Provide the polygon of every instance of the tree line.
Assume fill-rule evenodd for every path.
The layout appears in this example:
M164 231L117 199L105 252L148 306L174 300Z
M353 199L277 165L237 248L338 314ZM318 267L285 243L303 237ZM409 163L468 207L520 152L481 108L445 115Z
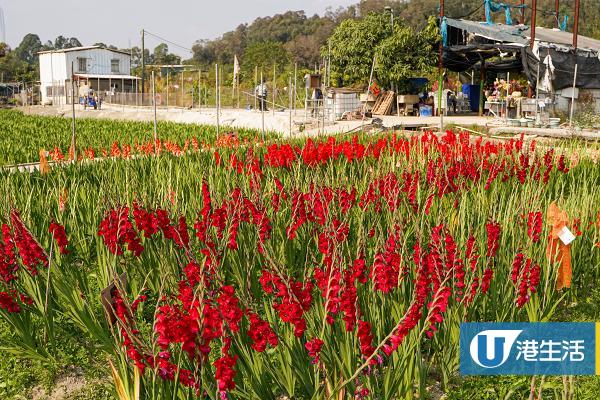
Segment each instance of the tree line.
M321 63L324 56L331 56L333 84L350 85L363 80L368 74L373 56L380 53L381 59L375 71L381 81L398 81L416 70L429 70L436 62L431 50L437 39L435 16L439 14L439 0L363 0L355 5L328 10L322 15L309 16L303 11L291 11L267 17L258 18L251 23L245 23L213 40L198 40L192 45L192 58L185 60L170 52L167 44L161 43L152 50L145 49L144 58L147 64L189 64L199 66L210 72L212 64L217 63L224 65L225 79L231 79L233 58L236 54L242 66L242 79L253 80L255 67L268 74L276 64L278 74L288 71L296 63L303 72ZM38 79L37 51L68 48L82 45L77 39L60 36L53 41L42 42L36 34L28 34L14 51L0 43L0 69L5 81L33 81ZM600 38L600 0L581 0L580 34ZM484 20L483 0L446 1L445 11L448 17ZM538 0L538 26L555 27L554 0ZM573 16L574 0L561 0L558 20L565 15ZM134 70L141 64L142 52L139 46L124 50L131 53ZM503 12L494 15L495 22L504 22ZM514 10L513 21L520 21L520 11ZM530 21L530 9L525 9L525 22ZM392 32L390 21L392 12L395 19L395 26ZM572 30L572 16L567 25L567 30ZM116 49L115 45L95 44Z

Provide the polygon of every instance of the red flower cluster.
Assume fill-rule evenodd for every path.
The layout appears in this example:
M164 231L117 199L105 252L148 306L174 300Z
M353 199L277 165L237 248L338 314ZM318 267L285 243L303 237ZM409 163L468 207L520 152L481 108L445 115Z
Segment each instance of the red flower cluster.
M314 364L316 364L319 362L319 358L322 347L324 343L321 339L317 338L314 338L309 341L305 343L305 347L308 352L309 357L313 360L310 361Z
M13 210L10 214L10 218L13 230L12 242L13 242L18 250L19 255L23 264L34 277L38 272L38 267L48 267L48 256L44 250L30 232L21 219L17 211Z
M501 227L497 222L493 221L486 224L487 238L487 257L491 258L495 256L499 248L500 243Z
M68 240L66 235L65 228L61 225L54 221L49 225L49 231L56 242L59 248L60 254L68 254L69 250L67 249L68 245Z
M358 321L358 325L357 334L359 341L361 354L366 358L370 357L374 353L375 349L373 345L373 336L371 330L371 323L364 321Z
M117 255L123 254L123 246L127 244L127 250L131 251L136 257L140 256L144 249L129 217L129 207L118 207L107 212L105 218L101 221L98 232L98 235L102 237L105 244L111 253Z
M528 228L527 233L528 237L532 240L533 243L537 243L540 239L542 230L543 222L542 212L528 212L527 225Z
M373 266L372 266L370 275L374 282L374 289L384 293L388 293L397 287L400 272L401 256L397 252L397 240L396 236L392 234L389 237L384 251L375 255Z
M313 286L311 281L303 285L299 282L291 278L287 282L281 277L264 269L260 278L260 283L265 293L274 295L278 299L272 306L277 312L282 321L294 325L294 336L301 337L306 329L306 322L302 315L311 308L312 296L311 294Z
M250 322L250 326L247 334L252 341L251 347L256 351L260 353L266 350L267 344L274 348L278 345L278 339L275 333L268 323L260 318L256 313L248 312L248 318Z
M522 253L518 253L514 258L511 274L511 279L517 288L517 293L518 293L516 301L517 307L521 308L529 301L530 297L529 293L535 293L540 282L541 267L537 264L533 265L533 261L528 257L525 261L525 257Z

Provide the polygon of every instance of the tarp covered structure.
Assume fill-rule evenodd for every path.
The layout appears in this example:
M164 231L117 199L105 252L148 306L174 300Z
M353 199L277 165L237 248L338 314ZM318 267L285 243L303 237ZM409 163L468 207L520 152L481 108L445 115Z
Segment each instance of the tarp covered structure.
M572 34L561 30L536 27L535 43L532 49L530 45L530 27L523 25L512 25L494 24L458 19L445 18L445 43L443 55L443 65L451 71L460 72L483 67L486 71L507 72L523 71L532 85L536 85L539 65L540 81L544 76L550 77L552 88L558 90L572 86L576 63L578 67L576 87L588 89L600 89L600 40L578 35L578 50L572 47Z

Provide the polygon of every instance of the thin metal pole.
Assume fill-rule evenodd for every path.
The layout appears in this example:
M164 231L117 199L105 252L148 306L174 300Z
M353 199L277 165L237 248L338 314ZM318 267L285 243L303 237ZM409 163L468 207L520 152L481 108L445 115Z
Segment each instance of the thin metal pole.
M367 89L367 98L363 107L363 114L361 122L361 132L363 129L366 111L366 107L368 103L369 99L369 95L371 94L371 89L374 71L375 66L376 62L376 54L373 59L372 67L371 69L369 81L369 85Z
M166 91L166 102L167 110L169 107L169 92L170 74L169 70L167 68L167 74Z
M537 67L536 86L536 93L535 97L536 105L536 124L541 122L541 116L539 112L539 84L540 78L539 80L540 67L540 63L538 59Z
M295 63L294 68L294 100L293 105L294 111L294 115L296 114L297 104L297 63Z
M508 98L510 95L510 86L511 88L510 81L510 72L507 72L507 92L506 99L505 118L505 124L508 125Z
M273 86L272 90L273 92L272 96L273 100L272 109L272 115L274 115L275 109L275 104L276 96L275 98L276 84L276 64L274 64L273 67Z
M328 49L327 68L327 87L329 87L331 86L330 82L331 68L330 69L331 61L331 45L329 41L328 45ZM392 24L393 26L393 21Z
M201 75L201 71L199 68L198 73L198 105L199 109L200 109L202 105L201 100L202 96L201 95L201 81L202 83Z
M570 109L569 124L570 128L572 126L572 122L574 110L575 98L576 82L578 69L578 65L576 62L574 72L573 86L572 87L571 102Z
M254 85L255 89L258 85L257 81L258 79L258 66L255 66L254 83ZM258 109L257 108L257 97L255 92L254 101L254 110Z
M441 69L440 68L439 73L440 73L438 83L438 111L440 119L440 132L443 132L444 128L444 122L443 117L444 119L443 94L443 82L444 84L443 70Z
M264 108L262 103L261 106L261 111L262 131L262 136L263 142L265 139L265 123ZM261 89L262 91L263 79L263 74L261 70L261 75L260 79L261 85ZM266 99L262 100L260 101L266 101Z
M141 34L141 85L142 103L143 105L143 100L145 89L144 91L145 79L145 59L144 55L145 51L145 33L144 29L142 29Z
M219 69L218 64L215 64L215 93L216 111L217 133L217 139L219 138L220 132L220 101L219 97L220 97L219 75Z
M184 85L184 72L182 69L181 78L181 87L182 99L181 104L182 102L182 108L185 107L184 98L185 94Z
M75 85L74 81L75 77L74 72L74 61L71 64L71 87L72 91L71 95L72 111L72 133L71 144L73 151L73 162L77 162L76 143L76 129L75 106L75 100L74 102L75 94Z
M289 130L290 138L292 135L292 108L293 104L292 95L292 80L290 76L288 82L288 86L289 104Z
M158 150L157 147L158 143L157 126L157 109L156 100L155 79L155 74L153 70L152 73L152 93L154 117L154 132L155 154L158 154Z
M555 0L555 13L556 23L556 27L560 29L559 14L559 0Z

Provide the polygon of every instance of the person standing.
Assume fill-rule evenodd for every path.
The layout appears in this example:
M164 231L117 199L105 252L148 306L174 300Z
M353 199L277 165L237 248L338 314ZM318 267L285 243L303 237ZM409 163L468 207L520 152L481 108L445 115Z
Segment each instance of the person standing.
M260 84L256 86L255 91L255 96L258 98L259 102L259 106L261 111L269 111L266 107L266 101L268 94L268 90L266 85L262 80Z

